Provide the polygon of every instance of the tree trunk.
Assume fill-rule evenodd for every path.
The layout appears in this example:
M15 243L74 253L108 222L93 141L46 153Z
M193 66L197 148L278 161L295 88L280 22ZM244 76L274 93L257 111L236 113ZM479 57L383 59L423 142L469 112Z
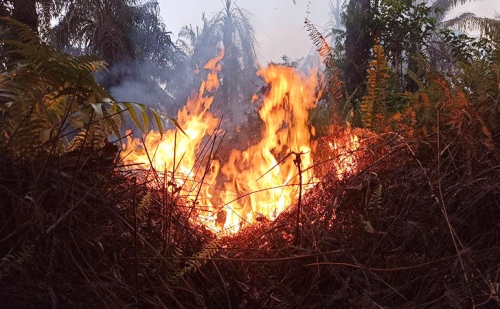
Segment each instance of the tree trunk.
M0 16L10 16L14 19L28 26L32 30L36 33L38 33L38 15L36 9L36 0L13 0L12 3L13 8L12 9L11 16L6 8L5 3L0 3ZM14 67L16 64L23 57L19 54L14 52L9 53L7 52L12 50L12 46L2 46L0 49L1 56L0 61L7 69ZM16 34L9 30L6 35L10 39L15 39L17 38ZM2 21L1 26L5 26L9 29L9 25L3 22Z
M370 17L371 4L370 0L350 0L347 10L346 35L345 45L346 61L346 66L344 80L347 94L351 99L351 103L354 113L353 126L362 126L361 115L359 109L359 105L366 88L364 83L365 79L368 62L370 55L370 50L373 44L372 31L369 21Z
M36 8L36 0L13 0L13 6L12 17L18 21L23 23L29 27L38 34L38 16Z

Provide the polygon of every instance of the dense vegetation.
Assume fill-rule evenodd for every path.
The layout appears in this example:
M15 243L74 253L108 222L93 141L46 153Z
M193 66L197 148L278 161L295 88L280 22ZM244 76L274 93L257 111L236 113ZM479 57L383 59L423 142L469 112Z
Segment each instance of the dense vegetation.
M464 1L347 0L342 15L336 7L343 28L321 34L309 19L305 26L323 62L325 80L320 101L310 115L310 124L316 128L318 145L314 154L319 183L273 223L263 219L234 236L221 238L189 220L190 212L167 179L155 174L160 189L152 189L136 175L125 172L117 155L125 126L144 131L179 125L171 115L201 83L203 65L223 48L221 87L215 94L215 112L239 121L249 134L261 126L250 103L253 93L266 91L262 81L254 78L257 67L253 31L246 12L230 0L212 19L203 18L203 28L183 27L180 42L173 42L154 2L119 0L54 1L16 0L0 2L0 221L0 307L7 308L484 308L500 306L500 22L467 14L444 22L445 12ZM354 134L360 138L362 144L353 154L357 163L356 171L339 179L335 169L336 153L326 146ZM234 146L239 137L234 123L228 120L221 127L229 133L229 144L212 155L224 156L226 147ZM478 38L449 29L454 26L482 31ZM283 65L298 66L298 62L283 57ZM134 98L123 93L130 87L138 90Z

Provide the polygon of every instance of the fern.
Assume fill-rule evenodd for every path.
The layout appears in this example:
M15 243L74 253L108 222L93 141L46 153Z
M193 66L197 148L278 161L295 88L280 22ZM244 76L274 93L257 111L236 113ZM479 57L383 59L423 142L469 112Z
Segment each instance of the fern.
M112 133L120 136L120 122L116 116L123 117L124 113L130 115L136 125L143 130L147 130L149 121L153 119L161 133L163 129L162 119L159 114L143 104L135 103L120 103L115 101L108 92L95 81L94 74L105 68L106 64L95 57L86 55L74 57L58 51L41 41L37 35L26 26L9 18L0 18L7 23L16 34L17 40L1 40L0 43L10 47L10 52L18 55L16 63L10 64L9 70L0 74L0 134L0 145L6 145L12 153L24 154L43 149L42 145L56 145L61 154L65 147L62 139L65 133L73 128L80 132L77 136L75 142L88 133L94 136L100 135L98 139L102 143L103 136ZM53 147L46 147L45 150L53 151ZM93 132L87 132L84 128L91 128ZM69 150L74 146L70 141Z
M368 128L373 128L380 124L377 122L377 118L384 117L386 116L386 106L385 102L387 94L387 90L389 75L388 76L389 68L385 56L384 49L380 44L376 44L373 48L374 59L371 62L367 71L367 94L363 96L360 108L362 112L362 118L364 125Z
M137 208L138 214L140 217L144 212L144 211L150 207L151 207L152 202L153 198L153 194L151 190L148 190L146 194L146 195L143 196Z
M184 255L182 248L176 246L172 255L172 261L166 260L164 260L164 263L167 270L167 281L170 283L177 284L179 280L180 276L181 278L182 269L180 265L180 260Z
M383 187L382 184L379 183L376 187L372 194L370 198L369 205L369 209L377 209L381 208L382 200L382 192Z
M218 252L219 242L218 238L213 240L207 246L197 253L190 259L187 260L186 265L182 268L176 273L174 277L181 278L187 274L193 272L197 271L208 262L206 261L210 259Z
M0 279L9 276L13 275L14 271L25 263L30 261L33 257L35 249L33 245L28 245L23 247L17 252L13 254L8 255L0 259Z
M75 136L65 148L64 151L68 152L84 150L92 150L99 149L103 147L107 139L108 134L103 130L102 126L95 125L91 125L89 129L82 129L79 134Z
M418 77L416 73L412 71L408 71L407 74L411 79L412 80L419 86L419 89L424 89L425 87L425 86L422 80Z
M305 22L305 26L308 32L309 32L309 36L313 42L317 49L317 50L321 57L323 57L324 61L327 66L331 63L332 57L333 57L331 48L324 37L310 21L306 18Z
M338 113L342 115L346 114L344 110L340 107L338 102L343 95L342 90L342 82L339 76L339 72L335 62L332 49L324 37L310 21L306 17L305 26L311 39L316 47L318 52L323 59L323 63L325 64L326 68L327 81L328 85L326 93L331 97L328 100L329 103L327 107L329 109L333 107ZM325 115L325 111L318 110L316 114Z

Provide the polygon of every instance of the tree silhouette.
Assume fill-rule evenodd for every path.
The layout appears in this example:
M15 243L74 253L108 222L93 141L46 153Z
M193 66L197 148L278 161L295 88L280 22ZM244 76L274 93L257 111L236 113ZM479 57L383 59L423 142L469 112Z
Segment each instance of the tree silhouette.
M361 116L359 109L359 104L365 91L364 80L371 48L373 45L373 36L372 29L373 19L371 15L372 4L370 0L350 0L344 18L346 30L345 49L345 63L344 79L346 95L350 98L350 103L353 109L354 115L353 124L356 126L362 126Z
M255 72L257 68L256 43L253 28L249 17L250 13L240 7L230 0L226 0L224 8L205 24L206 30L216 36L219 45L224 48L225 55L222 61L221 80L220 105L214 107L231 118L238 115L241 104L246 98L241 96L250 87L254 85L251 80L255 76Z
M473 30L479 30L482 35L487 35L495 39L500 39L500 21L491 18L479 17L470 12L466 12L454 18L445 21L446 14L459 5L469 2L480 1L478 0L438 0L431 6L434 8L438 8L440 12L435 15L439 24L443 28L457 28L462 31Z
M108 87L115 85L128 78L138 78L137 74L142 71L161 79L162 75L161 70L169 71L175 57L179 53L159 17L158 3L152 2L137 6L135 1L125 0L114 0L110 1L98 0L91 0L83 2L75 3L68 6L67 13L54 28L55 42L58 47L63 49L68 48L72 49L76 48L81 52L96 54L108 63L111 74L111 78L104 83ZM156 66L145 67L145 61L153 61ZM163 79L158 82L165 82ZM151 72L154 68L156 72Z

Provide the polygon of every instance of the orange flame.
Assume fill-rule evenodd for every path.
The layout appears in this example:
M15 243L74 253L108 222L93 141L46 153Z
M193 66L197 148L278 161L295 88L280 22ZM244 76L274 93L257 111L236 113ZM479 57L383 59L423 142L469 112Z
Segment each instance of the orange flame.
M335 171L337 179L341 180L347 175L352 175L356 170L357 162L356 158L354 154L360 147L360 143L359 139L357 135L351 133L351 129L348 127L343 134L348 138L338 139L334 139L328 142L329 150L330 152L327 159L331 159L331 164L330 169L336 170Z
M292 151L301 154L302 169L306 169L312 165L312 152L311 134L307 124L308 110L313 108L319 96L316 92L318 83L316 71L308 77L302 76L290 68L271 65L258 71L258 75L262 76L271 88L264 99L259 114L265 125L260 142L244 151L233 150L227 163L221 170L229 181L225 183L225 193L224 200L230 210L224 228L237 231L238 225L261 215L271 220L275 219L292 201L297 195L297 186L299 182L297 175L298 171L291 156L279 163L279 158L286 157ZM312 172L306 172L303 178L307 180L313 177Z
M152 131L145 135L143 143L138 139L127 138L127 144L123 145L123 150L124 163L129 164L140 164L141 168L148 169L153 168L157 171L176 171L176 180L180 186L189 178L193 176L192 169L196 161L196 156L203 138L217 127L218 119L208 111L213 101L213 96L207 96L206 93L216 90L219 85L219 80L216 73L221 70L220 61L224 54L223 50L217 57L211 60L205 65L205 69L210 70L206 80L201 85L198 94L191 97L184 108L179 111L177 117L177 121L186 134L177 134L175 130L170 130L161 135L160 132ZM146 151L153 151L153 153L146 153ZM174 167L174 163L179 165Z
M313 163L312 153L315 144L310 140L315 130L307 125L308 110L314 107L320 95L317 91L319 81L316 69L307 76L296 72L293 68L271 65L258 71L269 86L269 91L264 96L259 112L260 117L265 122L260 142L243 151L232 150L228 162L221 167L219 161L208 159L208 163L201 164L199 156L202 139L217 129L218 120L209 110L214 98L207 94L216 90L219 85L217 74L221 68L220 62L224 54L223 50L218 56L207 63L205 67L209 72L197 95L191 97L184 108L178 112L177 121L186 134L176 134L175 130L166 131L162 136L157 132L152 131L145 135L143 140L128 138L122 155L126 164L141 164L141 168L173 173L175 182L185 200L197 200L191 207L197 207L193 219L218 232L235 233L243 226L261 217L273 220L290 205L298 195L298 186L302 185L307 188L314 176L311 167ZM299 180L297 163L303 171L301 184ZM252 101L257 101L258 97L254 95ZM194 168L195 166L208 168Z

